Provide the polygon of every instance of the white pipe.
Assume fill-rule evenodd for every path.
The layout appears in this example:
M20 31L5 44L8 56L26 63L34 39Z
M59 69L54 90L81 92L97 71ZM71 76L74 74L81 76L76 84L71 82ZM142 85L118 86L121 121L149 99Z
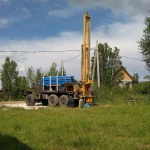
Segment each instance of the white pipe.
M92 80L94 84L94 82L95 71L96 61L97 55L97 51L95 47L94 53L95 52L94 62L93 67Z
M43 92L44 90L44 75L43 77Z
M56 80L56 91L58 91L58 75L57 73Z
M97 77L98 87L100 87L100 78L99 65L99 60L98 47L98 39L96 42L97 57Z
M51 75L50 77L49 81L50 79L49 89L51 92Z

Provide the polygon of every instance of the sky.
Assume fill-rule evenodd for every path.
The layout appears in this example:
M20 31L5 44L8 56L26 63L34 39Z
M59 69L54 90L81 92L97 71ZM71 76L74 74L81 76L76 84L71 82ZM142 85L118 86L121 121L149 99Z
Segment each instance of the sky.
M124 1L116 0L48 0L0 0L0 69L2 69L2 64L4 64L6 56L8 56L17 62L20 75L26 75L27 69L32 66L35 70L38 68L42 68L43 72L47 72L51 66L52 62L56 62L58 66L57 69L60 68L61 61L64 61L64 65L68 75L74 75L76 79L80 79L81 69L81 57L75 57L81 54L81 46L83 42L83 16L85 12L88 12L91 18L91 47L95 48L97 39L99 43L103 43L107 42L110 47L116 47L120 49L120 54L122 58L123 65L132 76L134 73L138 73L142 82L144 75L150 74L145 70L145 63L139 60L125 58L127 57L139 59L142 59L142 55L139 53L138 42L143 35L143 30L145 27L144 21L145 17L150 15L150 0L128 0ZM51 52L31 52L32 51L53 51ZM11 52L9 51L27 51L25 52ZM78 51L69 51L71 50L80 50ZM56 52L58 51L67 51L65 52ZM91 56L93 55L93 51L91 51Z

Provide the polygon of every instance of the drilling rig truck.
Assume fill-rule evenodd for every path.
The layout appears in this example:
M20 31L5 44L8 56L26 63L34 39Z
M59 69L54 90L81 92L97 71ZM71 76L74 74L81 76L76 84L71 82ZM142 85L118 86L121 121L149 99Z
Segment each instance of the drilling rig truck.
M84 14L83 19L83 43L81 51L82 54L81 59L81 81L77 82L74 81L74 76L44 76L40 79L40 83L39 83L41 88L40 92L38 94L34 94L30 91L28 91L28 95L26 97L26 103L28 106L32 106L37 102L42 102L43 105L56 106L56 105L67 106L78 106L80 98L81 99L83 99L83 102L86 103L92 104L93 102L93 97L91 94L91 89L92 81L90 75L90 32L91 20L89 15L88 12Z

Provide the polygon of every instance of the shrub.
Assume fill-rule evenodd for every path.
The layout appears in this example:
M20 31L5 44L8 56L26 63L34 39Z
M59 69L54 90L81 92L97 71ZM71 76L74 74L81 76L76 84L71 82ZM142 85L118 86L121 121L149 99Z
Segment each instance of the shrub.
M145 95L146 94L150 94L150 82L142 82L138 84L134 84L133 86L133 90L135 94L140 94Z

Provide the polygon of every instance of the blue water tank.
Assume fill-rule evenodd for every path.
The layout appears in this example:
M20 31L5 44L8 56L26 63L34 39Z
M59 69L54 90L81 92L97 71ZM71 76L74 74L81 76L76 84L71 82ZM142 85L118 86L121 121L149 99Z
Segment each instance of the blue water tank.
M42 86L43 84L49 86L51 84L52 85L56 85L57 83L57 79L58 81L58 85L61 85L65 83L66 82L73 83L74 81L74 76L46 76L43 78L41 78L40 83ZM44 82L43 80L44 78Z

